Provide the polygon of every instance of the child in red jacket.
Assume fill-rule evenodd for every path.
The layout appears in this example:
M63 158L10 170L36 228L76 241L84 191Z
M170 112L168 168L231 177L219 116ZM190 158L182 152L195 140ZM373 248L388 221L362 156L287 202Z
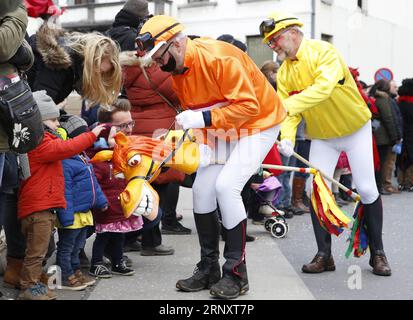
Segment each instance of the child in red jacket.
M23 264L20 283L21 287L20 299L33 300L47 300L56 299L56 295L40 282L40 278L42 271L42 262L46 254L55 220L56 209L66 208L64 193L65 185L62 166L62 160L73 156L81 152L93 144L104 127L103 125L97 127L90 132L84 133L73 139L67 141L61 140L55 131L59 126L59 109L45 91L36 91L33 95L39 107L45 128L45 133L42 143L28 154L31 176L21 184L18 202L18 216L21 221L22 231L26 238L26 253Z

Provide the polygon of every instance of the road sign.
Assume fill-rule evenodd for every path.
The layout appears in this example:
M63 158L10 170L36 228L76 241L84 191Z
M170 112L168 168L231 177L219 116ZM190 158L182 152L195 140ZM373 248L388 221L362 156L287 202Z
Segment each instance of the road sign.
M393 73L390 69L386 68L380 68L375 74L374 78L376 82L382 79L384 79L390 81L394 79L394 75Z

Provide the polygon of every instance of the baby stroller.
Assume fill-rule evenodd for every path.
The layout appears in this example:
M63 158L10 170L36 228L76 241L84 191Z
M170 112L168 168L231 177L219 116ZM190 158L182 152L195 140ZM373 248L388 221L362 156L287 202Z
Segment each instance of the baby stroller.
M275 204L282 190L282 186L276 177L272 176L266 179L265 179L263 183L259 185L257 189L251 188L254 190L261 205L266 205L271 209L269 213L264 213L265 217L266 216L264 224L265 229L271 233L274 238L284 238L288 232L289 229L288 224L283 216L283 212L275 207Z

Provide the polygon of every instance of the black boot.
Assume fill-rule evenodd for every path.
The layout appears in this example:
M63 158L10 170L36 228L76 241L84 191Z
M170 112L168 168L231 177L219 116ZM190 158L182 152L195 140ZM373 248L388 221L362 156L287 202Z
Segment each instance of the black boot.
M230 230L226 230L226 239L224 251L224 256L226 260L225 264L223 266L223 276L221 280L211 287L210 293L213 297L225 299L232 299L236 298L240 295L246 293L249 289L246 264L245 259L245 245L246 227L247 219L241 222L234 228Z
M194 292L209 288L214 284L220 280L221 276L219 261L219 245L220 225L216 211L208 214L198 214L194 213L194 217L198 234L199 241L201 249L201 261L197 264L193 275L187 279L179 280L176 284L177 288L183 291L190 292Z
M302 267L302 272L307 273L319 273L325 271L335 271L335 266L333 269L334 262L331 263L332 259L330 259L331 255L331 235L321 227L320 223L312 206L310 206L311 218L315 236L317 244L318 250L316 257L323 257L323 261L331 265L331 268L326 267L324 271L320 271L320 268L316 268L317 272L313 272L314 268L311 266L314 264L314 260L310 263Z
M383 247L382 235L383 219L383 211L381 197L380 197L373 203L369 205L364 205L364 214L366 219L367 231L369 240L369 244L371 255L369 263L373 269L373 273L377 275L384 276L391 276L391 269L388 263Z

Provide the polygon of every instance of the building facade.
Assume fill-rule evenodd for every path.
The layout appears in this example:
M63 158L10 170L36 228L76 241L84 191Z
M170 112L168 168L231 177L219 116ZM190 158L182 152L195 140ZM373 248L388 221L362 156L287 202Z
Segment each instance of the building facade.
M272 10L282 10L294 14L304 22L304 33L308 37L330 41L339 49L350 66L359 68L361 79L369 83L373 83L375 74L378 69L385 67L392 70L396 81L400 84L401 80L413 76L413 59L408 58L409 54L413 49L413 42L409 41L413 28L410 22L413 18L413 1L405 0L393 0L390 6L387 0L234 0L174 0L173 13L186 25L188 34L198 34L216 37L224 33L230 33L247 44L249 53L258 65L270 58L276 58L270 50L260 43L258 26Z
M227 32L247 44L249 54L259 66L266 60L277 58L267 46L262 44L258 30L259 25L273 9L291 12L304 22L304 34L308 37L330 41L339 49L350 66L359 68L361 79L368 83L373 83L376 70L383 67L391 68L398 83L404 78L413 77L413 60L408 57L413 45L409 37L413 29L410 22L413 18L413 1L405 0L393 0L390 6L388 0L149 0L149 11L154 14L167 14L175 16L185 25L187 34L216 37ZM60 5L68 9L60 19L63 26L70 29L85 30L105 30L110 26L116 14L126 1L102 0L58 0Z

